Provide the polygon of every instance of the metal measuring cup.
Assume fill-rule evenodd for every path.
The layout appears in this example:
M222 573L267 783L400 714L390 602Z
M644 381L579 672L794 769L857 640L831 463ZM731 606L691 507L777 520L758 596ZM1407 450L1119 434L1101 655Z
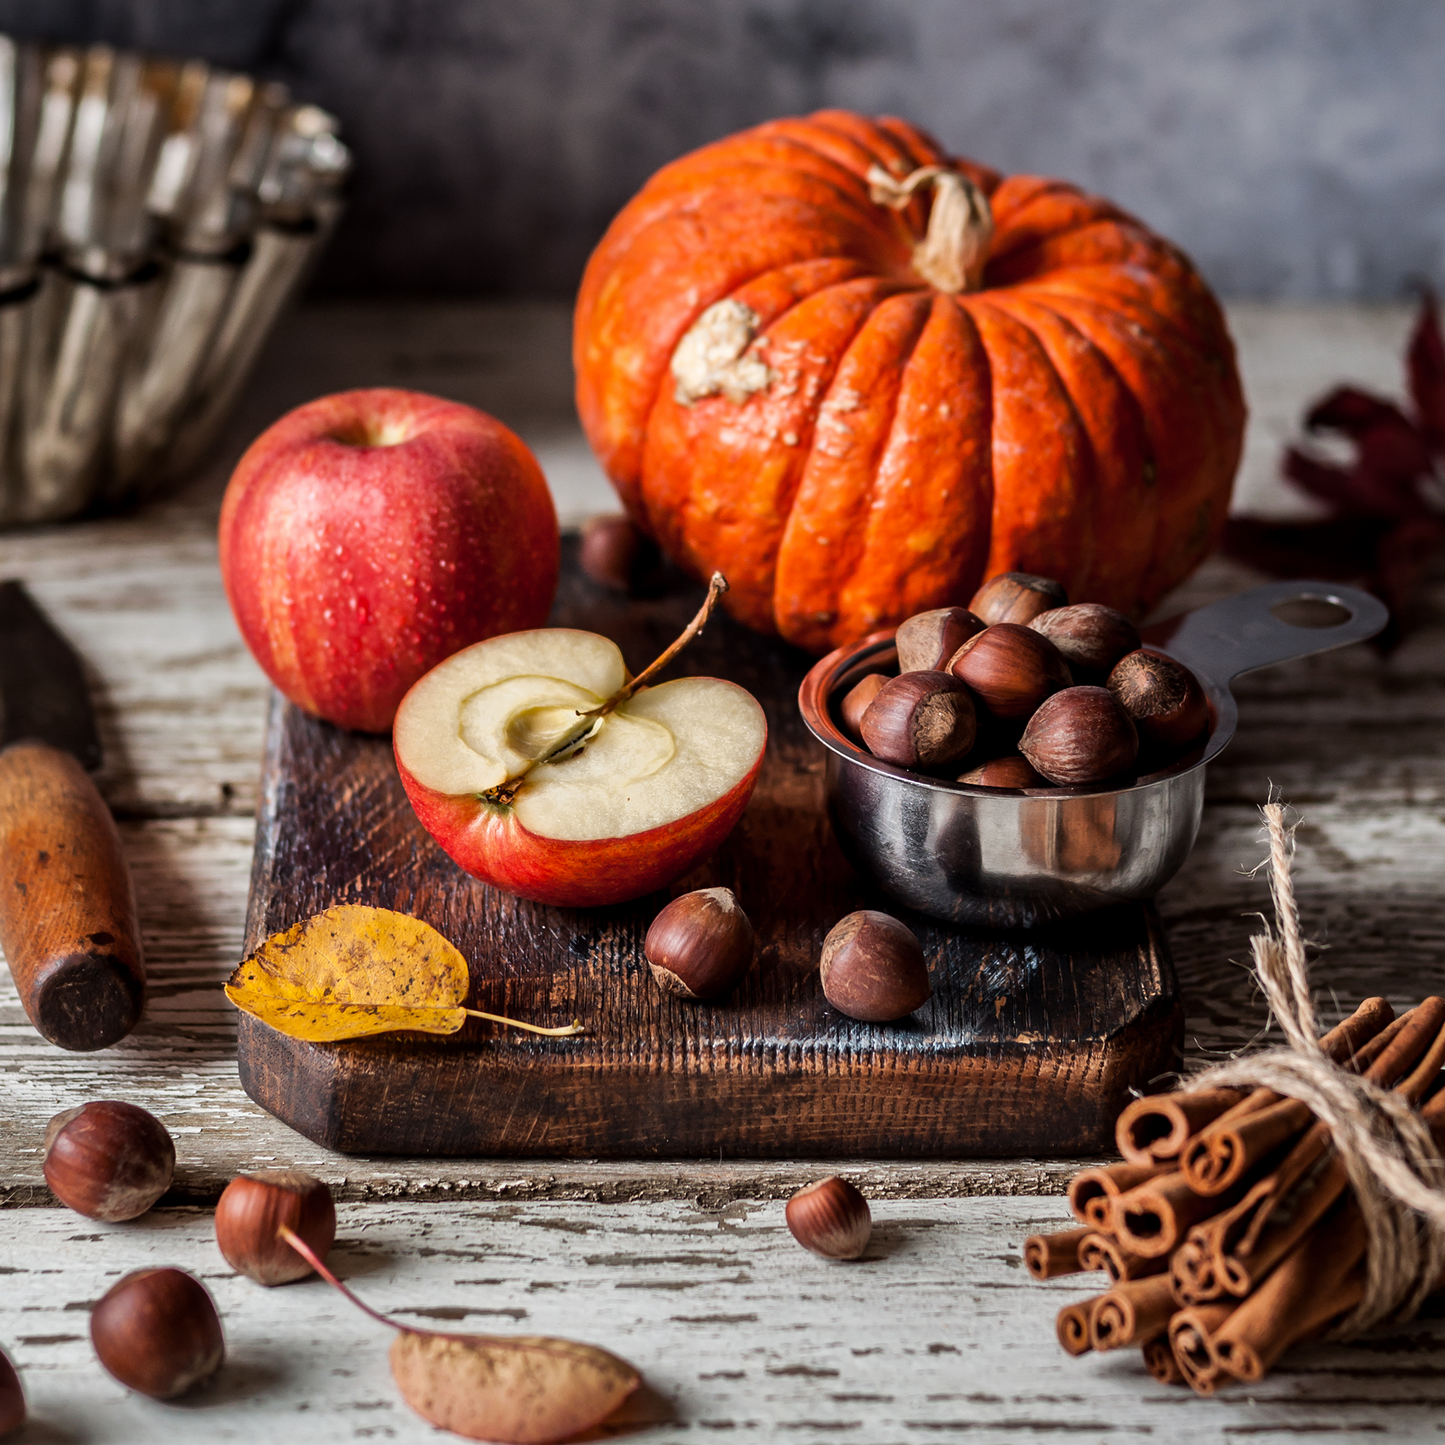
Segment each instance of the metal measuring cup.
M1378 599L1358 589L1320 582L1279 582L1262 586L1147 629L1144 642L1190 667L1207 695L1211 716L1207 743L1168 770L1121 785L1027 790L989 788L922 776L875 758L843 732L837 708L860 677L897 665L891 631L839 649L816 663L802 683L798 701L804 722L826 749L826 792L835 834L851 862L907 907L947 922L994 927L1029 927L1152 896L1179 871L1194 844L1201 823L1206 765L1230 743L1239 718L1230 683L1245 673L1368 639L1385 627L1389 612ZM1283 619L1287 603L1320 602L1336 609L1329 626L1297 625Z

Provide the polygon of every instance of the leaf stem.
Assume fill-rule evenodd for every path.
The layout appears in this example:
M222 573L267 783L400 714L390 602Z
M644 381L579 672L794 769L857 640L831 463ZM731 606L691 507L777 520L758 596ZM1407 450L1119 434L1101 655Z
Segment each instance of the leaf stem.
M491 1021L546 1037L574 1037L585 1033L584 1027L575 1019L570 1025L553 1028L539 1026L491 1013L467 1008L463 1008L463 1012L467 1015Z
M698 612L674 642L647 667L597 708L578 712L579 717L605 716L643 687L649 679L669 664L687 644L702 632L722 594L729 590L729 584L722 572L714 572L710 580L707 594Z
M277 1229L277 1236L286 1242L327 1282L367 1315L382 1324L405 1333L407 1329L366 1304L335 1276L306 1242L286 1224L280 1224Z
M369 1004L339 1001L327 1001L324 1006L328 1008L347 1009L359 1009L374 1012L379 1009L389 1007L403 1007L411 1011L461 1012L466 1015L491 1021L539 1035L550 1037L572 1037L584 1034L586 1030L577 1019L567 1026L553 1027L544 1027L503 1016L457 1005L427 1004Z

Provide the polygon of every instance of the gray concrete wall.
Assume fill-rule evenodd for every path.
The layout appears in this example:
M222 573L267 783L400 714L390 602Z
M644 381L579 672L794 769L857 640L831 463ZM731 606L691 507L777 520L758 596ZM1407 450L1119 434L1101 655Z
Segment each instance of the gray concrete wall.
M609 217L658 164L702 142L768 117L830 104L908 115L953 147L1002 168L1058 174L1107 193L1185 246L1224 293L1247 297L1396 297L1417 276L1445 282L1445 13L1438 0L0 0L0 30L190 53L282 78L339 114L360 161L352 209L322 277L327 290L566 293Z

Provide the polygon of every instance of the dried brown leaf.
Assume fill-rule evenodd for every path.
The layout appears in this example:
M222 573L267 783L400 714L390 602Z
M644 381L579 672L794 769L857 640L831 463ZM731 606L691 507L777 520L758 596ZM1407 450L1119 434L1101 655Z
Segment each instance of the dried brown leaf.
M605 1419L641 1384L641 1375L623 1360L598 1347L560 1339L534 1336L503 1337L423 1333L406 1330L391 1344L390 1359L393 1376L408 1405L429 1422L470 1439L505 1442L553 1442L567 1440Z

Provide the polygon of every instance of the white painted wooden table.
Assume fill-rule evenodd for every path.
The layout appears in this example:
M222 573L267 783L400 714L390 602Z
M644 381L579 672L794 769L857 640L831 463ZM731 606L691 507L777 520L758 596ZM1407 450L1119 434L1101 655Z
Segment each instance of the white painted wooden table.
M267 686L235 635L215 571L214 520L225 476L247 438L288 407L321 392L359 384L397 384L459 397L501 415L537 448L567 521L611 505L570 414L566 310L550 306L330 306L306 309L288 324L215 466L182 495L129 517L0 537L0 576L21 575L84 654L98 701L107 763L98 781L118 816L139 889L151 984L148 1016L132 1038L103 1055L65 1055L37 1039L0 972L0 1342L22 1368L35 1416L23 1442L418 1439L435 1434L397 1399L384 1368L385 1334L315 1282L267 1293L232 1275L214 1249L205 1205L239 1169L294 1162L331 1181L342 1203L338 1264L372 1302L407 1319L564 1333L614 1347L641 1368L650 1386L613 1430L653 1440L847 1438L875 1445L961 1436L988 1441L1049 1434L1201 1441L1243 1436L1438 1439L1445 1430L1445 1324L1427 1318L1351 1346L1298 1350L1264 1386L1203 1402L1148 1380L1132 1352L1071 1362L1052 1343L1058 1305L1091 1282L1028 1283L1018 1259L1025 1234L1062 1222L1067 1161L847 1162L875 1203L876 1243L858 1265L828 1265L798 1251L782 1227L781 1198L829 1166L725 1160L676 1163L356 1160L327 1155L258 1111L236 1083L233 1015L217 987L239 955ZM1387 663L1363 647L1263 674L1242 684L1240 736L1212 771L1200 845L1160 900L1186 997L1192 1064L1252 1038L1259 1015L1240 961L1264 889L1242 872L1261 857L1255 810L1271 780L1304 812L1297 880L1310 934L1330 944L1315 977L1344 1004L1376 991L1402 1005L1445 987L1445 579L1435 579L1425 626ZM1398 392L1404 310L1238 307L1232 315L1254 413L1239 494L1258 510L1289 507L1273 476L1279 449L1307 399L1340 378ZM126 1395L91 1359L85 1311L117 1275L145 1263L176 1263L205 1277L225 1316L231 1363L211 1385L173 1407ZM95 1097L129 1097L159 1115L178 1140L177 1204L128 1226L102 1227L53 1207L38 1168L43 1124L54 1112ZM1216 559L1173 600L1186 607L1259 580Z

